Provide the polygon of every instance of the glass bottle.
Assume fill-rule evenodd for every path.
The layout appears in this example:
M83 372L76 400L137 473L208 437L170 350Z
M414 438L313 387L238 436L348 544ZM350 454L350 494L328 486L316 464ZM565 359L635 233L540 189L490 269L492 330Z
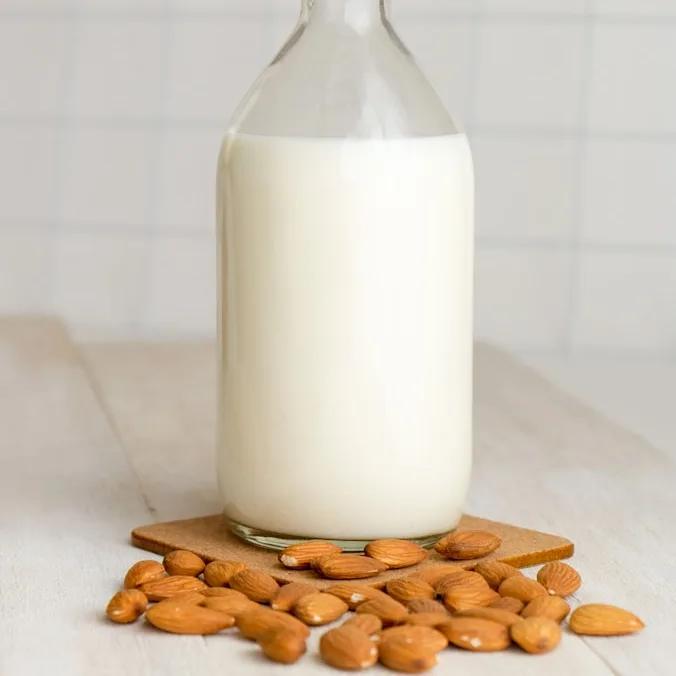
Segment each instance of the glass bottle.
M252 543L277 549L306 538L339 541L346 551L360 549L366 540L404 537L428 546L458 523L469 486L472 452L472 362L473 170L468 141L456 126L391 25L386 0L304 0L300 19L292 35L240 105L223 142L218 167L219 272L219 333L218 474L225 512L233 531Z

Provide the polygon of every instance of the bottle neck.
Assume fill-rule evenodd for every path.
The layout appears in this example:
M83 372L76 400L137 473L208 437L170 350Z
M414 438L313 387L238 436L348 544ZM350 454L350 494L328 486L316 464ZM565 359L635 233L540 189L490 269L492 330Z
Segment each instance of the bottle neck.
M390 0L303 0L303 15L309 20L345 24L362 31L376 23L380 23L388 18L389 4Z

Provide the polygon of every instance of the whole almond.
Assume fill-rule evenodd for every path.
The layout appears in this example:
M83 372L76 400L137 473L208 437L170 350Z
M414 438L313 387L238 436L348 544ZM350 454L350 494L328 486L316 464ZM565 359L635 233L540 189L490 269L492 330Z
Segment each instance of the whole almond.
M356 612L360 614L364 613L377 615L381 620L384 627L402 623L408 614L408 611L404 605L385 595L364 602L357 607Z
M411 642L403 637L398 638L393 638L379 645L379 659L383 665L392 670L407 673L421 673L429 670L436 666L437 661L435 652Z
M547 590L538 582L524 576L516 576L505 579L501 584L499 588L499 594L502 596L507 596L515 598L527 604L538 596L547 595Z
M324 557L320 560L319 569L323 576L332 579L344 579L346 580L372 577L387 570L387 566L373 558L354 554L335 554L335 555Z
M532 616L512 625L510 629L511 637L514 642L525 651L532 654L539 654L549 652L557 647L561 639L562 632L558 623L548 618L538 617Z
M324 556L341 553L342 549L338 546L330 542L324 541L308 541L292 545L280 552L278 559L283 566L290 569L298 570L310 568L313 560Z
M457 564L441 564L427 567L412 573L411 577L422 580L435 587L437 582L442 578L448 575L466 570Z
M339 598L349 605L348 606L352 611L365 601L380 597L388 598L385 593L375 588L359 583L344 582L333 585L324 591Z
M543 585L549 594L563 597L571 595L579 589L582 583L581 576L574 568L567 564L560 561L555 561L547 564L538 571L537 578L538 582Z
M148 601L145 595L141 591L134 589L127 589L117 592L111 599L106 608L106 616L115 623L126 624L136 621L146 610Z
M386 586L386 591L389 596L402 603L406 603L414 599L427 599L431 600L436 597L436 593L433 587L424 581L404 578L390 580Z
M409 625L434 627L447 621L451 618L450 614L443 608L443 612L433 612L411 613L404 618L404 623Z
M210 597L227 598L237 598L243 600L248 600L248 598L241 592L225 587L208 587L201 590L199 593L208 598Z
M378 635L378 641L381 645L389 640L396 639L403 639L432 652L438 652L445 649L448 644L448 640L443 634L431 627L410 625L401 625L382 630Z
M524 574L518 569L506 563L495 561L487 561L485 562L480 562L475 566L474 571L483 577L492 589L498 590L501 583L509 577L520 576Z
M446 558L456 560L468 560L482 557L490 553L499 547L501 543L501 538L489 532L475 530L473 531L457 531L443 538L435 545L435 549L438 553Z
M427 551L416 543L404 540L392 539L381 539L370 542L365 548L366 555L383 563L390 569L397 569L415 565L426 559L428 555Z
M531 601L521 612L521 616L525 618L534 616L547 618L559 623L563 621L570 611L570 606L565 600L557 596L538 596Z
M319 646L320 655L324 662L337 669L354 671L368 668L378 661L378 647L370 640L368 635L353 626L344 625L323 634L320 639Z
M351 626L356 628L370 636L380 631L383 627L381 619L377 616L372 614L365 613L361 614L357 614L344 622L342 626Z
M165 603L158 603L146 611L146 620L155 627L164 631L177 634L207 635L216 633L233 626L235 621L233 617L214 610L196 605L181 603Z
M184 604L195 605L203 605L206 599L201 593L200 591L187 591L175 595L158 602L161 603Z
M313 585L307 583L293 582L282 586L271 601L270 605L273 609L286 612L291 610L295 603L302 597L309 594L313 594L317 592L317 588Z
M166 571L169 575L178 575L197 576L202 573L205 567L205 563L198 555L186 550L175 550L164 556L163 564Z
M242 562L235 561L215 560L206 565L203 576L206 583L211 587L222 587L227 585L232 577L239 572L248 569L248 565Z
M493 621L508 627L522 619L519 615L508 611L495 608L477 606L469 609L458 612L454 617L476 617Z
M230 615L236 619L240 615L256 606L256 604L243 595L240 597L234 597L213 596L203 597L203 606L210 609Z
M340 599L328 593L317 592L312 594L302 596L293 606L293 612L296 617L309 626L319 626L328 624L338 619L348 611L348 605Z
M436 593L443 596L446 592L455 587L463 587L472 586L478 589L484 590L489 588L488 584L482 576L472 571L461 570L444 577L438 580L435 585Z
M577 634L597 636L614 636L631 634L643 629L645 625L637 616L616 606L601 604L589 604L581 606L574 610L570 617L569 622L570 629Z
M241 592L246 595L249 599L258 603L268 603L275 597L279 590L279 585L271 576L264 572L250 569L246 569L234 574L229 581L230 588Z
M510 644L509 629L503 624L482 618L468 617L455 617L444 623L437 626L437 630L444 634L449 642L461 648L472 651L487 652L505 650Z
M518 614L523 610L525 606L524 602L512 597L499 597L489 604L489 608L495 608L508 611L513 613Z
M280 611L276 611L266 607L256 605L242 613L235 620L236 626L242 635L249 640L257 640L264 635L265 632L278 627L284 627L294 631L304 638L308 637L310 632L307 626L302 622L291 615Z
M477 606L487 606L497 598L498 594L487 586L480 588L470 585L454 587L447 591L443 596L443 602L445 606L449 611L454 612L465 610Z
M417 598L405 603L410 613L438 613L447 614L445 607L439 602L435 600L422 598Z
M150 601L160 601L164 599L172 597L185 592L198 591L206 587L205 583L195 577L189 576L168 576L163 578L149 581L143 584L140 588Z
M305 639L297 632L287 627L275 627L266 631L258 638L258 643L265 655L270 659L276 662L284 664L292 664L298 661L305 653L307 649Z
M160 562L153 560L142 560L134 564L128 571L124 579L124 588L131 589L137 588L149 581L160 579L166 577L166 572L163 566Z

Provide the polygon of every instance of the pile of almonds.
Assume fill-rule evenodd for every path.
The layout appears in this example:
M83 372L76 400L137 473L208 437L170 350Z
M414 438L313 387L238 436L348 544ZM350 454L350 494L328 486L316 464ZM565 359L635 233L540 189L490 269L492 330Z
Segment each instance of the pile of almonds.
M317 575L340 581L321 592L313 584L294 582L280 586L273 577L237 561L204 561L192 552L179 550L169 553L162 563L149 559L134 564L125 576L124 589L113 596L105 610L112 621L124 624L134 622L145 613L147 622L158 629L177 634L211 635L235 626L243 637L257 642L266 656L277 663L293 664L304 655L310 627L327 625L354 611L341 625L329 630L320 637L320 655L327 664L341 670L362 670L379 662L393 671L418 674L436 666L436 654L450 646L472 651L501 651L513 644L530 654L547 653L558 646L562 633L561 624L571 611L566 598L581 587L581 577L572 566L558 561L544 565L533 580L511 565L492 560L477 563L471 571L450 562L413 570L408 576L388 581L383 591L352 580L376 576L386 570L416 566L429 555L415 543L401 540L377 540L366 545L365 555L345 554L334 544L317 540L290 546L278 555L281 565L291 569L313 569ZM568 628L578 635L615 636L637 632L644 626L638 616L611 605L591 604L577 607L568 618ZM481 558L500 547L500 538L480 530L451 533L434 545L437 552L447 559L458 561Z

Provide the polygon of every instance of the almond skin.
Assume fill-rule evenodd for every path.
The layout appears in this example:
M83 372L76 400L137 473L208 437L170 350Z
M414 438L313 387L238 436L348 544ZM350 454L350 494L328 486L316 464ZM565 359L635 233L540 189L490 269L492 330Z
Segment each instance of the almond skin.
M525 605L523 602L515 598L509 597L499 597L490 603L488 607L506 610L513 613L518 614L524 609Z
M338 619L348 611L348 607L346 603L331 594L321 592L302 596L295 604L293 608L293 612L296 617L309 626L319 626L328 624Z
M433 612L411 613L404 618L404 623L415 626L422 626L435 627L451 619L450 615L444 608L442 612Z
M510 644L509 630L503 624L482 618L468 617L456 617L438 626L437 630L445 635L449 642L461 648L472 651L485 652L499 651L507 648Z
M428 567L414 573L410 576L422 580L435 587L438 581L445 576L463 571L466 569L454 564L441 564Z
M369 557L373 558L381 562L391 569L397 569L416 565L427 558L428 552L420 546L410 541L394 539L381 539L370 542L365 548L365 554Z
M538 596L531 601L521 612L521 617L525 618L534 616L547 618L559 623L563 621L570 611L570 606L565 600L557 596Z
M414 599L427 599L431 600L436 597L436 593L433 587L427 583L421 580L409 579L404 578L389 581L386 586L386 591L389 596L402 603L406 603Z
M435 550L442 556L449 559L458 560L466 560L478 558L485 556L499 547L501 543L501 538L489 532L476 530L474 531L457 531L450 534L440 540L435 546Z
M284 664L292 664L298 661L305 653L307 649L305 639L295 631L286 627L275 627L268 630L258 639L258 643L265 655L273 661Z
M212 597L225 598L237 598L243 600L249 600L246 596L240 592L229 588L219 587L208 587L199 591L199 593L208 598Z
M237 573L248 569L248 565L241 562L233 561L215 560L206 565L203 576L206 583L211 587L222 587L228 585L231 578Z
M443 602L446 608L452 613L468 609L477 606L487 606L497 598L498 594L487 586L483 588L478 588L474 586L460 586L452 588L443 595Z
M537 617L533 616L522 620L511 626L510 631L512 640L526 652L533 654L539 654L549 652L558 646L561 639L562 632L558 623L547 618Z
M386 565L372 558L354 554L337 554L320 559L319 570L324 577L332 579L343 579L347 580L356 579L361 579L375 576L388 569Z
M582 583L581 576L574 568L567 564L560 561L555 561L547 564L538 571L537 578L538 582L543 585L549 594L563 597L571 595L579 589Z
M175 595L158 602L161 603L183 604L196 605L203 605L206 599L201 593L200 591L187 591Z
M329 665L337 669L354 671L365 669L375 664L378 659L378 648L369 638L366 634L355 627L344 625L324 633L320 638L319 649L322 660Z
M164 631L177 634L205 635L217 633L234 625L234 618L221 612L195 605L187 604L163 602L148 609L146 613L146 620L155 627Z
M198 555L186 550L175 550L164 556L163 564L166 571L169 575L176 575L199 576L203 571L206 564Z
M406 673L421 673L429 670L436 666L437 661L435 652L427 650L403 637L391 639L382 643L379 647L379 658L382 664L391 670Z
M489 589L488 584L482 576L472 571L461 570L461 571L446 576L438 580L435 586L436 593L443 596L446 592L455 587L465 587L472 586L478 589Z
M206 587L205 583L198 579L191 576L169 576L161 579L152 580L143 584L140 588L150 601L160 601L186 592L195 591L200 591Z
M402 623L408 615L408 610L402 604L387 596L383 595L382 597L377 597L371 600L366 601L358 606L356 611L359 614L365 613L377 615L381 620L384 627Z
M448 614L444 606L436 600L421 598L417 598L405 603L410 613L437 613Z
M357 614L344 622L342 626L351 626L356 628L370 636L380 631L383 627L381 619L377 616L372 614L365 613L361 614Z
M235 620L236 625L241 634L246 638L250 640L257 640L263 636L265 632L278 627L284 627L292 630L296 632L305 639L309 636L309 629L304 623L291 615L265 607L259 606L256 606L240 614Z
M260 603L269 603L276 595L280 588L277 582L269 575L261 571L248 569L239 572L232 576L229 582L230 588L241 592L251 600Z
M288 569L300 570L310 568L313 560L324 556L342 553L342 549L338 546L330 542L324 541L308 541L292 545L286 548L279 554L278 558L281 564Z
M507 596L515 598L526 604L538 596L547 595L547 590L538 582L524 576L516 576L505 579L500 585L499 592L500 596Z
M127 624L136 621L146 610L148 602L146 596L141 591L134 589L126 589L115 594L111 599L106 608L106 615L111 621L122 624Z
M403 639L424 649L435 653L445 649L448 645L448 640L443 634L431 627L408 625L401 625L382 630L378 635L380 645L392 639Z
M309 594L313 594L317 592L317 588L311 584L294 582L284 585L280 588L275 596L271 601L270 605L272 609L286 612L290 611L296 602L301 598Z
M160 562L153 560L143 560L134 564L127 572L124 581L124 587L128 589L133 589L139 587L147 582L163 578L167 575L163 566Z
M485 607L476 607L458 612L454 617L475 617L485 619L496 622L510 628L512 624L520 621L523 618L517 614L508 611L495 608Z
M215 596L203 597L203 606L210 609L227 614L235 618L235 619L255 606L254 602L242 595L241 597L229 597Z
M506 563L495 561L479 562L475 567L474 571L482 576L491 588L497 591L501 583L509 577L520 576L524 574L518 569Z
M574 610L569 619L570 629L577 634L595 636L615 636L631 634L643 629L645 625L637 616L616 606L601 604L586 604Z
M338 597L346 603L351 610L356 609L359 605L365 601L380 597L388 597L385 593L372 587L358 583L345 582L333 585L324 591Z

